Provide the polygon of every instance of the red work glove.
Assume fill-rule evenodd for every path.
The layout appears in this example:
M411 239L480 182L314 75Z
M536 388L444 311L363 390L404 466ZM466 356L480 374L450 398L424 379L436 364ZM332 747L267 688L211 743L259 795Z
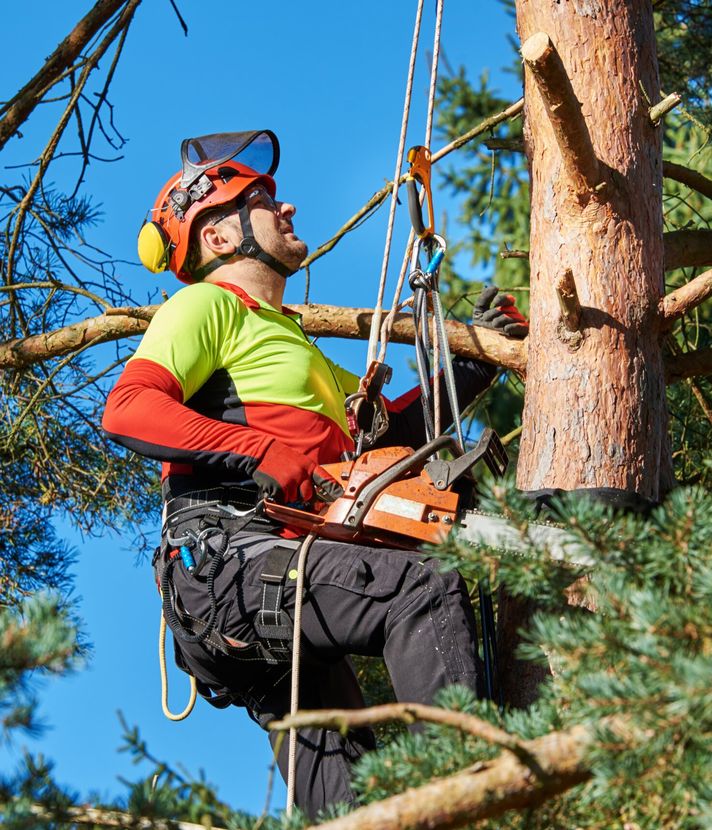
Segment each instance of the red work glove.
M498 294L499 290L495 285L483 290L478 301L474 306L472 324L482 326L493 329L506 336L522 339L528 335L529 323L517 308L514 297L508 294ZM489 307L494 297L494 307Z
M343 488L321 467L308 457L291 449L286 445L275 440L270 446L254 472L252 477L259 488L262 496L281 503L310 502L316 497L322 502L331 502L343 494Z

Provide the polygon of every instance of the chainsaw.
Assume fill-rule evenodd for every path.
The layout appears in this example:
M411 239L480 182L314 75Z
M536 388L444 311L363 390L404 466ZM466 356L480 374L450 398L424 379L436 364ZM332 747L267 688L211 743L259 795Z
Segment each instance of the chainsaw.
M441 435L416 450L406 447L386 447L366 451L356 459L323 465L324 469L343 486L344 494L332 503L316 502L308 507L284 505L265 500L263 507L264 514L283 525L327 539L413 550L425 543L440 544L453 532L464 542L524 554L532 547L546 548L551 558L580 565L591 565L590 561L578 552L575 540L565 529L552 524L529 522L524 532L501 515L483 513L471 507L477 486L472 468L483 462L495 478L503 477L508 465L507 453L496 432L486 427L474 448L464 454L451 436ZM436 456L446 450L453 458L444 461Z

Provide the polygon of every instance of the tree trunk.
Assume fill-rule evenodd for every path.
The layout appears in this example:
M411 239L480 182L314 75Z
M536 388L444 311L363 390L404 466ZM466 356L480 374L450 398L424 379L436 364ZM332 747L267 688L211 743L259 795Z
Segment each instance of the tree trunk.
M525 67L525 142L531 177L531 328L528 340L527 379L517 483L521 489L615 487L656 499L670 468L659 303L664 291L661 131L652 125L642 88L655 101L659 90L651 1L647 0L517 0L517 24ZM524 627L533 608L502 598L499 637L505 699L514 705L526 705L532 698L532 687L543 675L542 668L513 659L518 627Z
M525 140L531 172L531 326L518 484L522 489L611 486L658 498L662 453L667 452L665 392L658 305L664 290L662 227L662 164L660 131L651 124L641 87L654 100L659 88L651 3L645 0L573 0L564 3L518 0L517 23L525 59ZM562 327L555 283L568 271L573 278L582 308L577 336ZM554 46L551 55L527 47L544 32ZM572 103L569 120L557 125L557 116L568 102ZM537 67L550 63L553 69L539 72Z

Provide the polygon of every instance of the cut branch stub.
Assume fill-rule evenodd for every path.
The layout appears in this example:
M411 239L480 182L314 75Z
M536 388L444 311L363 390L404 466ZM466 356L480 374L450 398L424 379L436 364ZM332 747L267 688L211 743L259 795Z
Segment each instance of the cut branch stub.
M601 171L581 109L581 105L575 95L560 56L546 33L540 32L528 38L522 46L521 54L535 81L543 99L546 109L564 165L574 190L580 198L585 198L602 189L603 185Z
M649 108L649 116L652 123L657 124L663 117L680 103L682 97L677 93L672 93L657 104Z
M572 271L570 269L566 269L563 274L558 277L555 283L555 288L560 305L562 322L569 332L579 332L581 316L581 308Z
M582 311L572 271L567 268L555 281L554 285L559 303L561 314L560 322L557 332L559 339L571 349L578 349L583 341L583 335L580 329Z

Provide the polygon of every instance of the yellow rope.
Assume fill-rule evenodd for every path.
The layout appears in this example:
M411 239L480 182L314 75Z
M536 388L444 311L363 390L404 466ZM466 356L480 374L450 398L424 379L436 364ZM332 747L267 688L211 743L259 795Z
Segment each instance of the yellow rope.
M170 721L180 721L188 717L191 713L194 707L197 697L197 685L195 677L190 674L190 695L189 700L185 708L182 712L175 714L170 711L168 703L168 681L166 665L165 645L166 633L166 622L161 609L161 616L159 632L159 662L161 677L161 700L163 713Z

